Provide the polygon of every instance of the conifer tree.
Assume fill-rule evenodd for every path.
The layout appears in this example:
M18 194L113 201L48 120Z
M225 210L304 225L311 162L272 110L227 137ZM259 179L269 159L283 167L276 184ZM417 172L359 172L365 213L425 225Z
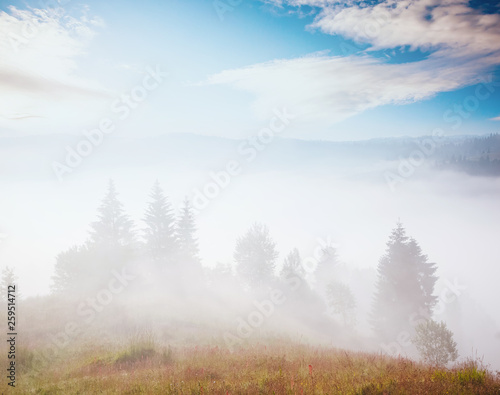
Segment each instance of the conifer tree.
M175 219L171 205L167 198L163 192L158 181L156 181L151 192L151 199L145 212L144 221L146 224L144 231L145 247L150 257L155 261L160 261L172 263L173 257L176 252L177 246L177 241L175 233Z
M122 203L118 199L118 194L114 186L114 182L110 180L108 186L108 190L106 195L98 209L98 220L91 224L92 229L90 233L90 240L94 245L109 247L129 246L133 244L135 240L135 236L133 230L133 223L124 212Z
M381 339L394 339L402 331L408 331L412 332L411 321L412 316L417 315L430 316L438 298L433 295L434 286L437 279L435 275L436 265L429 262L414 239L408 237L401 223L398 223L391 233L384 256L380 259L378 267L378 276L371 320L374 330Z
M190 202L186 197L184 200L179 220L177 224L177 235L179 255L180 264L184 266L191 266L199 263L199 256L198 243L196 237L196 226L192 207Z
M329 244L322 247L320 253L319 259L317 259L317 264L316 269L314 272L314 288L321 294L325 294L327 286L330 280L336 276L335 271L336 273L338 262L338 258L336 249L331 245ZM309 270L311 269L309 266Z

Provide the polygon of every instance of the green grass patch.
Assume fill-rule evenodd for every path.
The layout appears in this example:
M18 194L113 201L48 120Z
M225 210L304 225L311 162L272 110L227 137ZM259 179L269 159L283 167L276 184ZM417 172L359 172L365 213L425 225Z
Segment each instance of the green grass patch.
M470 384L475 385L480 385L485 383L486 377L486 370L478 369L477 364L471 363L469 366L456 372L455 375L455 379L461 384L465 386Z
M113 362L116 364L132 364L149 360L154 360L165 364L172 362L173 359L171 347L163 348L159 346L154 336L149 333L134 335L131 339L127 348L117 354Z

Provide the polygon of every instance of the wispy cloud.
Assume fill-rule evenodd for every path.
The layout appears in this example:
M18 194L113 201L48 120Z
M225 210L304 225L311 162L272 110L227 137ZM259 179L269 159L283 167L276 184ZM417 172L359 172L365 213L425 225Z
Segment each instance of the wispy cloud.
M21 120L33 118L44 118L41 116L26 114L12 114L12 115L8 117L8 119L13 120Z
M318 7L319 13L310 27L328 34L338 35L371 45L366 52L357 56L339 56L311 55L296 59L285 59L222 72L208 78L209 84L227 84L256 95L254 106L258 114L264 116L267 110L276 106L285 105L302 115L302 119L320 119L329 122L336 122L371 108L388 104L403 104L426 99L440 92L449 91L478 82L480 77L493 66L500 63L500 15L484 15L468 6L466 1L384 1L373 5L323 0L268 0L278 6L299 6L306 5ZM395 48L407 47L411 50L420 49L431 51L430 55L422 60L398 64L385 62L370 55L370 51Z
M500 48L500 15L492 14L484 14L468 6L469 1L463 0L419 0L415 1L407 0L399 1L389 0L370 6L353 5L349 6L333 5L324 6L311 26L329 34L339 34L346 37L371 44L373 50L403 46L408 46L412 49L436 50L434 56L467 57L488 56L495 64L498 60L498 52Z
M108 92L95 82L79 77L77 59L84 54L88 44L95 34L95 28L103 25L101 20L84 15L79 19L66 15L63 11L54 9L43 10L37 9L20 10L10 6L9 12L0 11L0 81L0 126L9 126L8 121L13 119L20 120L19 114L23 114L22 119L29 119L34 117L55 118L68 111L76 116L80 112L82 103L102 99L108 96Z
M450 70L440 60L428 60L414 63L396 64L389 64L367 56L351 56L347 57L310 55L299 59L281 60L254 65L246 68L225 71L212 76L208 80L208 84L227 84L255 94L256 98L254 105L258 116L266 117L269 109L279 106L285 106L302 118L312 120L316 119L328 122L336 122L371 108L388 104L405 104L428 98L439 92L457 89L465 83L472 83L475 79L475 68L471 68L468 63Z

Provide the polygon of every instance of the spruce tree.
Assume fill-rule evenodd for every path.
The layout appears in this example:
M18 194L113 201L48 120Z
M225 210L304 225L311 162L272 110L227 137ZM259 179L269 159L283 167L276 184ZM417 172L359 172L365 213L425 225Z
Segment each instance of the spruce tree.
M171 205L167 198L163 192L158 181L156 181L151 192L151 199L145 212L144 221L146 225L144 231L145 247L150 257L157 262L161 261L170 264L177 249L177 241L175 233L175 219Z
M192 207L190 202L186 197L183 202L183 205L181 209L181 214L177 226L177 235L179 256L180 264L183 266L192 266L199 263L199 254L198 245L196 237L196 226Z
M90 239L83 245L76 245L57 255L54 275L53 275L51 288L53 293L63 293L75 296L95 291L104 287L109 283L111 272L120 270L134 260L136 251L135 236L133 230L133 223L125 213L122 204L119 200L113 181L109 180L108 190L98 210L98 220L91 223Z
M285 257L280 274L280 282L278 289L283 292L286 303L275 308L282 310L283 314L294 319L298 322L308 322L319 327L323 327L329 324L324 318L325 304L318 294L312 290L306 279L307 274L306 272L307 266L296 247ZM274 269L268 270L273 265L269 264L267 268L263 273L265 277L261 280L260 284L264 285L272 282ZM276 252L269 248L267 253L268 257L268 262L272 262L272 257ZM265 245L269 243L261 243Z
M314 288L321 294L325 294L326 290L328 284L331 279L336 277L336 271L339 263L336 249L331 245L322 246L320 254L314 274Z
M401 223L398 224L391 234L387 246L386 252L379 261L378 270L378 277L371 319L372 326L380 339L394 340L403 331L413 332L411 325L411 318L415 315L425 315L430 316L438 298L433 295L434 286L437 279L435 275L436 265L429 262L414 239L408 237Z
M98 246L109 247L129 246L133 244L135 240L135 236L133 230L133 223L124 212L122 203L118 199L118 194L114 186L114 182L110 180L108 186L108 190L106 195L98 209L98 220L91 224L92 229L90 233L90 242Z

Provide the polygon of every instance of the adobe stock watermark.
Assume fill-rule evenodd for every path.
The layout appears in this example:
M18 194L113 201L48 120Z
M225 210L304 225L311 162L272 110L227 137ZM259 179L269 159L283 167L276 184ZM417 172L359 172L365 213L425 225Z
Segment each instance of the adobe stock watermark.
M116 129L117 125L117 120L123 122L130 116L131 112L139 107L141 103L145 101L152 92L161 86L168 73L162 71L158 64L155 69L147 66L145 75L141 83L135 86L126 93L123 94L111 103L110 108L111 113L116 115L118 119L114 121L112 117L104 117L99 120L95 128L88 130L83 130L83 136L73 147L69 145L65 147L66 153L63 163L56 161L52 162L52 168L60 183L63 181L63 177L71 173L79 166L83 163L84 159L92 154L95 148L102 144L106 135L113 133Z
M338 244L333 243L331 236L327 236L326 239L319 237L316 240L316 245L313 250L313 254L305 258L301 261L301 267L305 274L310 274L314 273L317 269L321 261L325 261L334 257L336 248L338 248Z
M432 131L432 136L421 141L416 141L417 146L406 159L400 157L397 172L387 171L384 174L385 179L392 192L396 191L396 186L404 182L414 174L417 169L424 164L426 160L434 154L440 143L444 140L445 134L444 129L437 128ZM479 109L481 102L489 99L495 90L495 88L500 86L500 81L497 82L493 81L493 75L489 74L488 76L480 78L481 83L476 86L474 93L465 97L461 103L455 103L451 108L446 110L443 114L443 120L447 123L452 123L451 130L457 130L462 124L464 119L469 118L473 113Z
M436 150L437 146L443 141L445 135L443 129L437 128L433 130L431 137L415 141L416 147L407 158L400 157L397 172L387 171L384 174L385 179L392 193L396 190L397 185L403 182L414 174L416 169L424 163L428 157L432 156Z
M240 316L236 318L236 329L232 332L226 331L223 336L226 345L231 353L234 352L234 347L250 337L259 328L263 325L265 321L273 315L277 307L286 303L288 299L284 291L278 288L270 290L268 298L263 300L257 300L253 302L255 308L244 318ZM301 269L306 273L311 273L315 271L319 262L324 256L324 251L332 246L329 235L326 240L319 238L317 240L318 244L314 250L312 256L307 257L301 261ZM306 281L305 278L297 273L290 273L283 280L292 292L296 292L302 285Z
M481 102L488 100L495 91L495 88L500 87L500 81L494 81L492 73L484 77L480 77L481 83L477 85L474 91L474 94L469 95L464 98L461 103L455 103L451 109L446 110L443 114L443 120L447 123L454 123L451 127L452 131L458 129L462 124L464 119L468 119L475 112L479 109Z
M266 318L271 317L275 311L275 307L283 304L287 301L286 297L282 291L278 289L272 289L270 293L269 299L265 299L261 301L254 301L255 310L253 310L247 315L246 319L239 317L236 318L236 328L234 333L229 332L225 332L223 336L226 344L230 352L234 352L234 347L235 345L243 342L243 339L249 338L254 332L257 329L263 325Z
M50 335L50 343L48 349L43 351L35 351L34 359L37 361L37 369L42 369L49 364L53 363L54 358L72 342L85 333L85 328L87 328L95 321L99 314L105 311L106 307L111 304L117 295L121 293L129 286L130 282L134 281L139 275L130 272L125 266L120 272L116 271L111 271L112 277L105 287L98 291L93 297L89 297L79 303L76 309L76 313L80 320L78 321L73 320L66 323L61 331L54 334Z
M229 12L233 12L236 7L240 5L243 1L244 0L214 0L212 3L213 7L219 18L221 22L223 22L225 17L225 14Z
M257 157L259 153L265 150L267 146L273 142L276 135L282 132L296 116L288 113L284 107L282 110L273 109L275 115L269 122L268 127L262 129L254 136L245 140L238 145L237 150L238 156L244 159L233 159L228 161L222 170L208 173L210 180L201 188L195 188L193 192L192 202L194 214L198 214L209 205L210 201L217 198L223 190L229 186L233 178L241 174L244 165L252 163Z
M457 279L455 278L452 283L447 278L445 281L445 286L440 293L438 297L438 301L433 313L435 317L442 315L446 309L446 305L455 301L467 287L459 284ZM401 355L403 349L412 345L411 338L411 334L407 331L401 331L393 342L387 344L383 343L380 344L380 349L390 355ZM432 314L428 314L423 308L418 312L414 312L408 319L411 328L415 328L420 324L426 322L432 318Z

